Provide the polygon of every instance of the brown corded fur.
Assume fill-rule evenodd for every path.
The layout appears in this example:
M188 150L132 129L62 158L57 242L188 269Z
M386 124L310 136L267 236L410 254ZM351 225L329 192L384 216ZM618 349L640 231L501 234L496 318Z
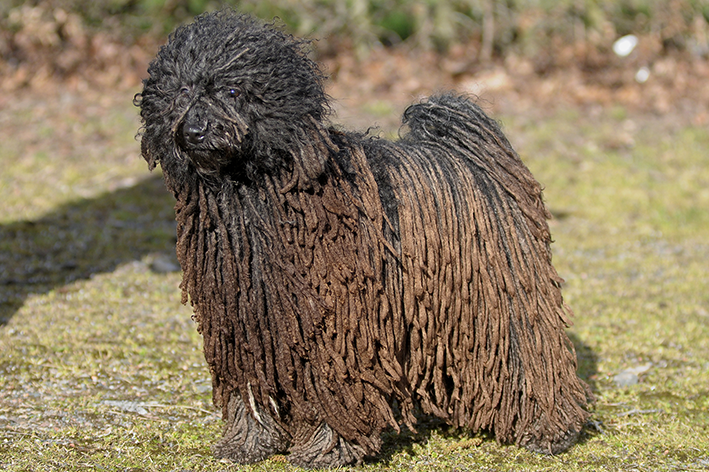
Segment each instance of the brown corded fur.
M518 444L540 452L557 453L572 445L586 420L587 386L577 377L575 352L564 330L571 315L560 294L561 280L551 264L550 236L541 188L492 120L467 99L453 95L437 96L408 109L403 118L410 130L397 144L329 128L321 119L323 92L288 94L289 84L279 87L275 74L258 70L268 64L296 67L299 79L318 81L317 73L308 79L307 66L293 39L244 17L223 13L201 17L196 25L179 31L153 64L139 102L144 122L142 153L151 165L162 164L167 186L177 198L178 255L183 271L183 301L192 303L213 379L214 403L222 407L227 424L216 454L247 463L289 450L291 462L309 467L326 467L358 462L379 450L383 428L413 427L415 406L458 427L490 430L500 442ZM222 104L224 117L212 116L218 96L201 104L196 85L193 99L169 107L169 80L180 84L181 57L189 57L179 48L223 43L213 36L221 31L238 40L219 59L236 68L256 84L271 81L272 95L242 80L234 111ZM285 122L271 124L280 110L275 90L284 90L283 103L302 99L302 114L292 102ZM260 39L268 36L269 55L259 55ZM249 99L273 104L273 112L265 112ZM206 138L195 133L207 115Z

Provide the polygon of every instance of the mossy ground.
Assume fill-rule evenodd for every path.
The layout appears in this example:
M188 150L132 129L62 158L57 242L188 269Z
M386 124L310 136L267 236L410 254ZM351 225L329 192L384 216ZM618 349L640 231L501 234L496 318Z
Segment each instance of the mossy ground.
M243 469L211 458L210 446L220 434L219 414L212 406L209 376L189 309L179 304L180 273L154 269L158 261L173 260L174 238L172 199L163 188L159 176L148 174L134 137L139 124L129 94L106 96L92 94L17 99L0 111L0 267L0 469L15 471L75 470L143 471L292 470L282 457ZM580 373L592 386L597 397L591 422L578 446L557 457L539 456L512 446L501 446L485 435L470 435L433 424L423 424L418 434L388 435L379 460L363 465L362 470L709 470L709 231L709 131L672 117L640 116L623 109L589 110L563 108L540 116L501 116L507 134L537 178L546 186L545 197L553 215L554 263L566 282L563 294L577 315L570 332L580 358ZM621 371L650 364L635 386L617 387L612 378ZM393 107L385 103L361 110L373 115Z

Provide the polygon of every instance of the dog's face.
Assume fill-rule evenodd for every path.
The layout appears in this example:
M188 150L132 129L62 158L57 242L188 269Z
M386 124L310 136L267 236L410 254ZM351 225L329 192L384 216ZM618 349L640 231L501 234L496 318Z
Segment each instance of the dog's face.
M319 121L325 113L325 96L322 89L322 77L317 67L304 53L303 44L271 26L262 24L248 17L225 11L200 17L192 24L178 29L148 68L150 76L144 83L144 91L137 97L144 125L142 149L144 156L151 166L160 161L164 168L170 159L187 160L191 166L202 174L238 176L268 171L283 163L284 150L291 148L298 129L309 115Z
M195 166L202 171L212 172L239 160L244 140L249 128L244 118L245 100L241 97L244 84L236 78L230 80L226 77L212 76L208 78L197 78L185 77L180 82L180 89L172 92L175 116L171 121L175 124L172 130L176 146L189 157Z

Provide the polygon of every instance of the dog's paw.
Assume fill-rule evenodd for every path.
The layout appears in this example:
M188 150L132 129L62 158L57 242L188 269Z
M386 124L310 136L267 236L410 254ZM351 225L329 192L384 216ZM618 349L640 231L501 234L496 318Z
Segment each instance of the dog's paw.
M547 438L524 438L520 443L520 445L533 452L542 454L555 455L564 452L577 442L581 431L576 429L572 429L567 431L562 432L551 439Z
M238 395L232 394L228 405L225 431L223 438L213 446L214 457L229 459L241 464L250 464L264 460L277 453L286 451L288 443L286 434L266 412L256 411L256 417L249 412L241 399Z
M332 468L348 465L360 465L365 455L364 449L343 439L325 423L323 422L308 436L301 442L297 442L290 449L290 453L287 458L291 464L305 468L315 469Z

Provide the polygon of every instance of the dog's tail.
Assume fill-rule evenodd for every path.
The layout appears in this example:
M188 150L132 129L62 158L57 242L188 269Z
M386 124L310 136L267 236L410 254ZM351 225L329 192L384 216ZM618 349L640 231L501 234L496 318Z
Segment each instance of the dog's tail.
M428 148L430 158L438 161L447 159L465 163L473 173L484 180L491 179L495 182L494 186L505 190L508 196L514 200L530 222L532 231L541 239L551 240L545 220L551 216L545 208L542 198L542 188L516 153L496 122L486 115L481 108L465 96L448 93L429 97L426 101L410 106L404 113L402 121L409 131L402 137L401 143L411 145L418 149Z
M435 95L420 103L410 106L404 113L402 123L408 126L409 131L405 138L420 142L428 142L455 141L465 146L466 141L471 141L480 145L494 138L500 146L511 149L510 145L497 124L483 112L481 108L470 99L464 96L450 93Z

